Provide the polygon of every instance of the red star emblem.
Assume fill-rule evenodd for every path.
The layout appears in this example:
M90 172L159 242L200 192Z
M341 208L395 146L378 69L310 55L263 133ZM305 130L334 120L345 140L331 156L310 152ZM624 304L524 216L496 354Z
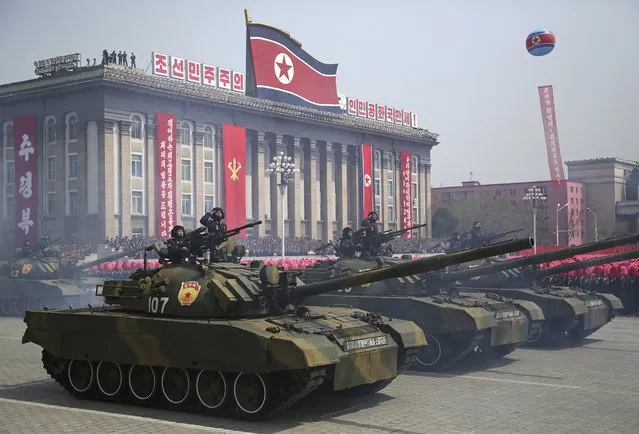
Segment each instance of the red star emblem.
M184 297L185 299L189 299L191 297L191 293L190 292L186 292L188 293L185 293Z
M283 76L285 76L287 80L290 79L288 73L292 66L285 63L284 59L283 58L281 62L276 62L276 63L280 69L280 73L278 78L280 78Z

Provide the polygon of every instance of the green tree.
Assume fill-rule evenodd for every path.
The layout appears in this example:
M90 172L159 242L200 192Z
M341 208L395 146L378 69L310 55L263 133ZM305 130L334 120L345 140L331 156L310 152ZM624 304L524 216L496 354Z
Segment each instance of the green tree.
M432 235L434 238L443 237L450 237L457 227L459 223L458 219L455 217L447 207L439 207L434 211L432 218Z

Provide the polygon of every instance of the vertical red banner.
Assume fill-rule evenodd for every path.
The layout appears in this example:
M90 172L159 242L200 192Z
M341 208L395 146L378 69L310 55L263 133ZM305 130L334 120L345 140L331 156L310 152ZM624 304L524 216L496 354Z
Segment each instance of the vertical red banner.
M362 219L366 217L370 211L374 211L373 190L373 152L372 145L366 144L361 144L361 179L360 184L361 198L361 213Z
M222 138L224 167L225 197L225 205L224 209L227 228L232 229L242 226L246 224L246 174L245 170L246 158L246 131L244 127L237 126L226 124L222 124ZM244 237L247 235L244 230L237 236Z
M405 229L413 226L412 219L412 164L411 153L407 151L400 151L401 167L401 210L402 222L401 229ZM401 235L404 238L412 238L412 232L410 231Z
M157 147L157 187L159 208L157 211L157 233L160 238L169 238L172 227L176 224L176 159L177 155L176 136L176 117L174 114L158 112L156 121L157 125L156 139Z
M565 179L563 165L559 144L554 101L554 97L552 84L547 86L539 86L538 90L540 101L542 118L544 129L548 160L552 182L555 185L564 185Z
M33 244L37 241L37 206L38 202L37 193L37 160L39 156L36 152L36 116L17 116L13 118L14 140L14 150L15 194L15 233L14 244L15 248L22 247L27 240Z

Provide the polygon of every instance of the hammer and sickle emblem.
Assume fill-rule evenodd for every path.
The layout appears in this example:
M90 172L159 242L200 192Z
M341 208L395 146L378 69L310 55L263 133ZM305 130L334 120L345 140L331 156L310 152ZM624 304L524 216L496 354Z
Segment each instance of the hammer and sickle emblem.
M231 175L230 179L234 181L238 180L238 172L242 167L241 163L237 162L236 158L233 158L233 161L228 163L227 168L231 171Z

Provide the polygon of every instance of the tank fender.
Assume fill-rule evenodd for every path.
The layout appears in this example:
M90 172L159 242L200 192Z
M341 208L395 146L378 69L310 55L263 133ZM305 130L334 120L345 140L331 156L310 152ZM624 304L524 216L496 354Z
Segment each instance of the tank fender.
M288 370L293 369L305 369L335 364L339 362L340 356L337 344L330 341L324 335L307 335L302 338L291 337L281 336L283 337L274 336L269 339L268 350L274 370L284 369Z
M569 297L562 299L572 308L575 315L581 315L586 314L587 310L585 303L583 301L576 298L570 297Z
M544 317L543 310L535 303L530 301L520 300L515 300L515 304L519 309L524 311L528 316L530 321L541 321L545 320L545 315Z
M483 308L477 307L464 307L465 313L471 317L475 324L477 330L481 330L488 329L495 327L498 325L497 321L492 313L487 311Z
M609 308L615 311L616 311L620 310L624 308L622 301L619 298L612 294L608 293L597 293L597 296L601 297L606 304L607 304Z
M401 342L397 343L404 348L412 348L426 346L427 342L424 331L412 321L396 319L385 319L385 323L378 327L385 333L391 334L395 338L401 339Z

